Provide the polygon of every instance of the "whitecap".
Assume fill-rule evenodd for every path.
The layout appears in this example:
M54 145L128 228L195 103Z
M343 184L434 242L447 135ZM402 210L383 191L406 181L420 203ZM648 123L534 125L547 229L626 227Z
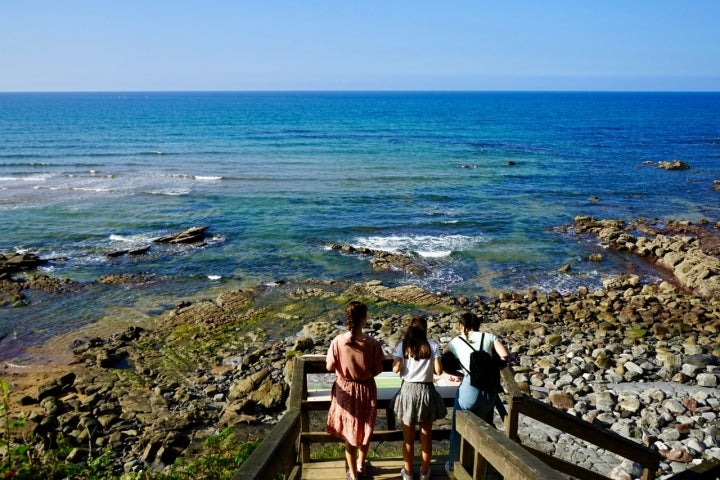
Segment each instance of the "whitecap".
M221 279L223 277L220 275L207 275L207 278L212 281L216 281Z
M150 194L157 195L179 196L186 195L190 193L190 189L163 189L161 190L153 190L149 192Z
M451 255L452 251L448 250L441 250L437 251L418 251L416 252L419 256L427 258L438 258L447 257Z
M436 258L449 256L454 251L463 251L470 250L478 244L488 241L483 235L470 236L466 235L441 235L437 236L427 235L391 235L389 236L373 236L357 238L355 246L398 253L405 252L413 252L424 257Z
M109 188L96 187L92 188L88 187L70 187L69 190L81 191L90 192L96 192L100 193L105 192L109 192L113 190Z
M224 177L220 176L210 176L196 175L194 178L199 181L217 181L222 179Z
M144 244L150 242L155 238L147 234L124 235L118 234L111 234L108 239L113 242L119 242L135 244Z
M25 177L20 178L24 181L45 181L52 177L54 175L50 174L38 174L34 175L30 175L26 177Z

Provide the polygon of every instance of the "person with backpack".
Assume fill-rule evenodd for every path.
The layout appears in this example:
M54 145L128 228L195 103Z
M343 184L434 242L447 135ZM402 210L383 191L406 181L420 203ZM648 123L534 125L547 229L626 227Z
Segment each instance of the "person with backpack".
M479 332L480 318L470 312L466 312L460 317L458 327L460 331L459 335L452 339L445 348L445 353L450 352L459 362L461 372L449 372L464 374L456 394L452 417L452 424L450 436L450 444L449 459L445 466L446 471L451 478L454 463L459 459L460 437L456 430L456 411L461 410L469 410L492 425L493 408L498 397L498 392L500 388L499 379L499 370L493 359L493 349L501 360L505 360L510 356L509 352L502 342L493 334L488 332Z
M401 420L403 433L403 467L401 471L401 480L412 480L412 468L414 460L415 425L420 424L421 464L420 480L429 480L431 475L430 466L432 454L432 425L434 420L444 418L448 412L442 398L433 383L433 374L440 375L442 371L439 347L437 343L427 338L427 320L422 317L413 317L403 339L397 346L393 354L393 371L401 374L402 386L391 402L396 418Z

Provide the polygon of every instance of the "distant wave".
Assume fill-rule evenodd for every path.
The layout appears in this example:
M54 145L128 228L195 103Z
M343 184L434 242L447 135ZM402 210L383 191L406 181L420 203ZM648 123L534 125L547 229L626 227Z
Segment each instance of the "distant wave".
M224 177L220 176L199 175L195 175L194 178L199 181L215 181L220 180Z
M152 190L146 193L154 195L158 195L179 196L191 194L191 190L186 188L168 188L166 189L162 189Z
M78 158L98 158L121 157L154 156L161 156L182 155L182 154L157 150L143 151L115 152L80 152L81 147L64 147L72 150L71 153L52 152L46 153L30 153L16 154L8 153L0 154L0 160L7 159L55 159ZM16 166L24 166L28 163L17 163ZM6 166L14 164L10 163L4 165Z
M425 235L391 235L389 236L376 236L358 237L355 241L355 246L393 252L412 252L422 257L431 258L449 257L454 251L465 251L480 243L488 241L483 235L470 236L464 235L443 235L439 236Z
M19 181L30 182L43 182L52 177L52 174L28 174L30 175L14 176L10 176L0 177L0 181L7 182Z

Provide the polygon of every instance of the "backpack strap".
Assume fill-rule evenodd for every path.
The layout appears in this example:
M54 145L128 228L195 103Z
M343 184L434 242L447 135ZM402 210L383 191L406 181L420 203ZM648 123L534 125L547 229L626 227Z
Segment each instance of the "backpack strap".
M477 351L472 345L471 343L467 341L464 337L460 336L458 336L465 344L469 346L472 351L473 352ZM470 370L463 365L462 362L459 362L461 366L467 373L468 374L470 374ZM481 349L484 343L484 332L482 333L481 342Z

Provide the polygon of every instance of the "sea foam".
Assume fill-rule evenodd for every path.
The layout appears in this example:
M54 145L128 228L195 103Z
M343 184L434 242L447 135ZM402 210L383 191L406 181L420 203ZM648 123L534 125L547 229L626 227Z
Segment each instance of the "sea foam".
M448 257L454 252L468 250L479 244L487 241L483 235L470 236L464 235L442 235L438 236L426 235L392 235L390 236L376 236L360 237L355 240L355 246L379 250L402 253L415 253L421 257L432 258Z

